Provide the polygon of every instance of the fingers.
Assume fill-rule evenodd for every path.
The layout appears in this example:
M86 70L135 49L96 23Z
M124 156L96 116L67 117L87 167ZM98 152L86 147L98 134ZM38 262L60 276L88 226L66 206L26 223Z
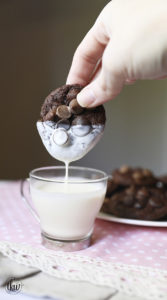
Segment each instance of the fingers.
M108 42L109 37L108 37L103 24L99 18L94 25L87 34L81 43L78 47L74 55L72 63L69 74L67 80L67 84L73 84L77 83L79 84L86 85L91 79L93 75L99 60L101 57Z
M77 99L80 105L84 107L94 107L104 103L112 99L119 94L125 82L126 78L124 68L124 61L123 56L121 59L121 54L119 54L118 47L111 45L111 41L106 48L103 56L101 69L99 73L92 82L88 85L78 94Z

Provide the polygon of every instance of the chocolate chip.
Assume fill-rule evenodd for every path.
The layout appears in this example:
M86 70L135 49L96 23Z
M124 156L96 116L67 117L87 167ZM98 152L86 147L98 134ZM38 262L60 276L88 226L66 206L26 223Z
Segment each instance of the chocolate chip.
M123 198L123 202L126 206L130 206L133 205L134 201L134 197L131 195L132 196L128 195Z
M136 197L138 200L148 198L149 197L149 193L146 188L142 187L144 188L139 189L136 194Z
M126 165L122 165L124 166L120 167L120 173L123 174L127 173L129 171L129 167Z
M141 209L142 208L142 204L138 202L137 201L134 205L134 208Z
M163 206L163 203L158 199L153 197L149 199L149 203L152 207L157 208L159 208Z
M141 178L142 180L142 176L141 172L137 171L133 173L132 176L135 181L135 182L139 182L140 180Z
M160 181L159 180L156 184L156 187L159 189L164 188L164 183Z
M152 172L151 171L147 169L143 169L142 173L143 173L144 176L149 177L147 176L152 176Z
M57 128L63 128L67 130L70 128L70 124L69 120L65 119L61 119L63 120L59 120L57 123Z
M86 135L90 132L92 128L90 122L83 116L78 116L73 120L72 125L72 127L71 128L74 134L75 135L79 137L87 136Z
M74 134L75 135L79 137L81 137L85 136L89 134L91 130L91 126L87 125L76 125L71 127L72 131Z
M135 187L133 186L129 187L131 188L126 189L125 193L128 195L133 195L135 191Z
M83 112L84 108L80 106L77 100L78 99L73 99L70 103L69 105L70 109L73 114L79 114Z
M68 140L68 134L65 129L61 128L57 128L59 129L55 129L55 131L53 135L53 140L58 146L62 146L66 144Z
M64 105L59 105L61 106L58 106L56 113L57 116L62 119L67 119L71 117L71 113L68 106Z
M83 116L85 115L81 116L78 116L75 118L74 119L72 122L72 125L89 125L90 126L91 125L88 119Z

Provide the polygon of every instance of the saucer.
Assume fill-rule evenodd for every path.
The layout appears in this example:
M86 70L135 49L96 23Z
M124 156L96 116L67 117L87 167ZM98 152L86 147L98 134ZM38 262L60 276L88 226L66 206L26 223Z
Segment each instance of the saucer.
M110 215L106 213L100 212L97 217L98 218L104 220L120 223L124 224L135 225L141 226L158 227L167 227L167 220L152 221L144 220L133 219L121 218L117 217L113 215Z

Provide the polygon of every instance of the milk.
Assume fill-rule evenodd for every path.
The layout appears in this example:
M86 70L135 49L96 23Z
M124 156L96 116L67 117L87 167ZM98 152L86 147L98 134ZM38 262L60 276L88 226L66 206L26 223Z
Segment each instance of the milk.
M43 232L57 239L69 240L73 240L82 238L92 231L93 227L94 220L100 209L101 208L106 190L106 185L101 182L91 183L83 182L85 183L78 183L85 180L82 178L70 178L70 182L61 183L55 182L33 182L30 186L31 194L33 202L40 219L41 224L41 228ZM77 183L71 183L71 179L79 182ZM61 180L65 180L62 177Z
M65 166L65 182L68 182L69 166L69 162L67 161L64 162Z

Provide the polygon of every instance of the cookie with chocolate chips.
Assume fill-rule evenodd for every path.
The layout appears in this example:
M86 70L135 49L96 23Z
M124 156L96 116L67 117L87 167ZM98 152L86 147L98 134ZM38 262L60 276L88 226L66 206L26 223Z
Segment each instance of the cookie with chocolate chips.
M124 165L118 169L115 169L112 173L113 180L116 184L124 186L135 185L141 186L144 185L152 185L156 183L156 179L152 172L150 170L142 168L132 168L128 166Z
M155 177L153 173L149 170L144 168L134 168L124 165L119 168L114 170L111 177L108 181L107 191L104 203L102 209L102 211L113 215L118 217L135 219L148 220L158 220L166 216L167 216L167 176Z
M104 125L106 120L105 115L104 107L101 105L93 109L87 109L80 106L76 98L78 93L82 90L82 86L78 84L74 84L76 85L64 85L51 92L46 98L42 106L40 115L41 117L41 121L54 121L56 122L61 119L70 119L71 123L73 122L73 124L77 122L78 115L82 116L82 119L89 122L92 125L102 124Z
M41 108L40 119L37 123L37 128L44 145L50 154L55 158L62 161L74 161L79 159L92 149L100 139L104 130L106 120L104 107L102 105L90 109L81 107L77 101L77 94L84 88L78 84L74 85L63 85L49 94L46 98Z
M107 197L103 205L103 211L118 217L125 218L135 219L148 220L159 220L167 215L167 199L166 195L163 190L155 188L150 187L130 186L132 187L127 187L121 191L114 193L111 197Z

